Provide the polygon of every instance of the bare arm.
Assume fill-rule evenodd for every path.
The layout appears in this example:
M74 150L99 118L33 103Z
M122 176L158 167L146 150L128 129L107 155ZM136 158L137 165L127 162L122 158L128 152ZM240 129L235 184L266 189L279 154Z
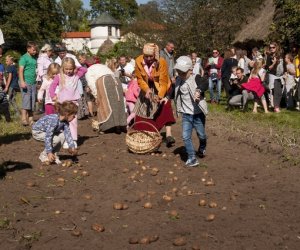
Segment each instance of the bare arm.
M6 85L4 91L7 92L8 92L9 87L11 83L12 77L12 73L8 73L8 76L6 81Z
M24 68L23 66L19 66L19 75L20 83L20 87L25 89L26 87L27 89L26 84L24 78Z

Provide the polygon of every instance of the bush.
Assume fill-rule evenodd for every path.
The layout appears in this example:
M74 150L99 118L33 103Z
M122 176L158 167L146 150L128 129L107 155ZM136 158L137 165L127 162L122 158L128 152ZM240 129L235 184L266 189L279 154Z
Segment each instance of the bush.
M13 57L16 64L17 62L18 64L19 58L20 60L21 55L18 51L14 50L8 50L8 52L7 50L1 59L1 63L5 64L3 63L5 63L5 59L7 55L9 55Z

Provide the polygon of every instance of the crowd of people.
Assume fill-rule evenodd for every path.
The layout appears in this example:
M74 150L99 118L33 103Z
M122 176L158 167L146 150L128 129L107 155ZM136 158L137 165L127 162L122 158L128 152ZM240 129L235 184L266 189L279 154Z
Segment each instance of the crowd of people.
M209 90L210 104L218 104L225 103L229 111L235 107L247 112L249 102L253 101L253 112L257 113L261 104L266 114L270 111L280 112L281 107L294 110L300 110L300 89L299 85L300 67L300 51L295 48L289 53L283 55L278 43L272 42L261 53L257 47L253 48L250 55L244 50L233 48L225 49L223 57L218 49L213 49L207 58L202 59L194 52L189 55L181 56L175 60L175 43L170 40L162 50L154 43L145 44L141 55L134 59L123 54L118 59L112 58L101 64L99 58L87 56L84 52L76 56L68 51L64 45L59 45L54 48L45 43L37 56L37 45L33 42L27 42L27 52L21 56L17 68L13 56L7 55L5 59L6 67L0 64L0 103L1 111L7 121L11 121L10 110L17 116L21 115L22 126L32 126L32 136L37 140L45 142L45 148L38 158L43 162L53 162L60 163L58 153L61 146L69 150L71 154L77 154L78 120L89 116L93 119L92 126L101 133L112 131L120 133L133 125L136 130L159 131L165 128L166 134L165 143L169 148L176 142L172 134L172 126L176 121L173 113L182 114L182 136L188 157L185 166L195 166L199 164L196 156L205 157L206 149L205 118L208 113L205 92ZM199 141L199 149L195 151L192 141L192 131L195 127ZM16 101L16 95L19 90L22 96L22 106L20 111ZM46 115L34 122L33 111L43 113ZM221 97L223 88L225 92L225 99ZM0 46L0 57L4 52Z

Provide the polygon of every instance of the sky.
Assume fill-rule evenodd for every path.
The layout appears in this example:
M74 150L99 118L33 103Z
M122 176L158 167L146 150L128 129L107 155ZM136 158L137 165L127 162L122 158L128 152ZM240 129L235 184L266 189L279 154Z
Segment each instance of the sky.
M84 4L84 8L89 8L90 6L89 7L90 0L82 0ZM143 4L148 2L150 0L137 0L135 1L139 4Z

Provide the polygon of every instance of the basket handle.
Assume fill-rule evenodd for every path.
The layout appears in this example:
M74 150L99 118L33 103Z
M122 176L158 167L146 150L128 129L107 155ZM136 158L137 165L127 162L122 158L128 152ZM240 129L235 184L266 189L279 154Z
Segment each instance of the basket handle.
M129 129L131 130L132 129L134 125L142 123L149 125L153 128L154 128L157 133L160 134L160 133L155 126L148 122L144 121L137 121L139 122L134 122Z

